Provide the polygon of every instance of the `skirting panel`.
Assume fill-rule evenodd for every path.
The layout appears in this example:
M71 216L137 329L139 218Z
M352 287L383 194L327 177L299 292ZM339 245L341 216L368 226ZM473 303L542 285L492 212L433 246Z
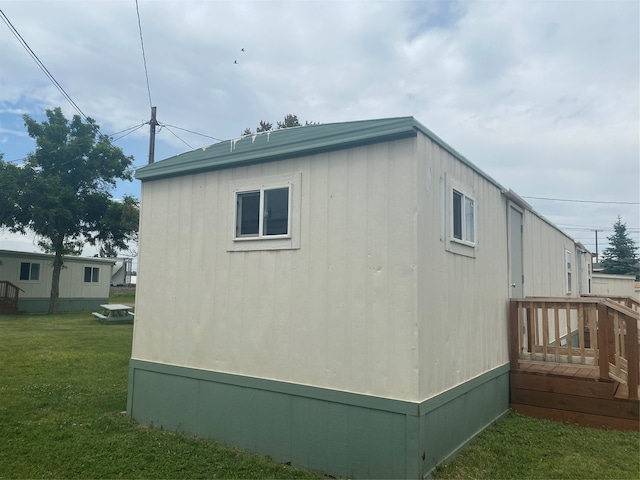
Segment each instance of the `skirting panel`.
M421 478L430 474L438 463L452 456L490 423L508 410L509 366L505 365L422 403L403 401L276 381L141 361L132 359L130 364L127 412L140 423L212 439L270 457L276 461L341 477L358 478Z
M86 311L92 311L100 308L99 305L109 303L108 297L100 298L64 298L62 297L58 299L58 312ZM50 301L49 297L40 297L38 298L19 298L18 303L18 307L19 311L27 313L47 313Z

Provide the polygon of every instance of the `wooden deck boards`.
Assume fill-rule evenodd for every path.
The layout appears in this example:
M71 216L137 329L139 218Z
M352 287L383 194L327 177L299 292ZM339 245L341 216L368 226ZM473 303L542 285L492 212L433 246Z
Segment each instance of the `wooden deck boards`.
M599 380L598 367L532 362L519 362L519 370L512 370L510 375L511 383L511 402L513 410L526 415L593 427L629 430L640 430L640 401L629 399L627 386L611 380Z

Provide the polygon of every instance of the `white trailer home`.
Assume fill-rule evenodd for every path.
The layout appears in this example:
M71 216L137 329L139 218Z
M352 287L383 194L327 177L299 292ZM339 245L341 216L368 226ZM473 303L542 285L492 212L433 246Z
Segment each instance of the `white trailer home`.
M574 241L534 212L523 200L477 168L412 117L297 127L246 136L182 154L137 170L142 187L137 297L127 412L140 422L217 439L295 465L345 477L422 478L509 409L508 301L511 296L579 296L585 282L587 256Z
M52 278L54 256L47 254L0 250L0 297L5 297L7 290L7 282L16 287L18 296L17 310L26 313L46 313L49 306ZM112 267L114 263L113 259L65 256L60 278L58 311L88 311L96 309L101 304L108 303Z
M597 273L594 273L593 276L591 293L603 296L620 296L634 298L638 301L640 301L640 295L636 287L635 276L631 275L624 275Z

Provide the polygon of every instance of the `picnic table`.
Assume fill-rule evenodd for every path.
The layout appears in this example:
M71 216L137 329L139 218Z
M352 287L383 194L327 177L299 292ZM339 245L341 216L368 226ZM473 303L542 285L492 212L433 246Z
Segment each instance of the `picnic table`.
M133 323L134 315L131 311L133 307L122 304L103 304L99 306L102 308L102 312L92 312L92 315L98 319L102 323Z

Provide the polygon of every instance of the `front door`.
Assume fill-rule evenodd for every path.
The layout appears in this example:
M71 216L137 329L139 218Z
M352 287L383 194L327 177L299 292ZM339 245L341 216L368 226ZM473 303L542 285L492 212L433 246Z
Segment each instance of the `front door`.
M510 282L510 298L522 298L524 294L523 243L523 212L512 204L509 204L509 248Z

